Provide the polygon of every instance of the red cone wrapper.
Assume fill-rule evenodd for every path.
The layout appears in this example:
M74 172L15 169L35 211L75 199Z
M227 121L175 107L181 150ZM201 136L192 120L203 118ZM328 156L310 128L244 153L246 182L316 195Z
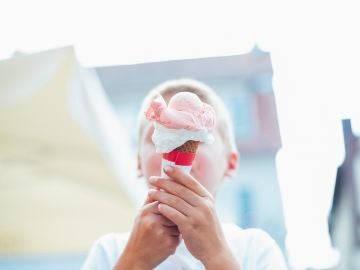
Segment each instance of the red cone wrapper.
M177 165L186 166L191 166L195 157L195 153L187 152L182 152L174 150L173 152L163 154L163 158L171 162L174 162L176 166Z
M164 168L169 165L178 167L179 168L184 172L186 173L190 173L192 166L192 164L195 158L196 152L199 142L195 141L188 141L181 146L168 153L164 153L162 157L162 166L161 175L162 177L166 177L165 173L163 171Z

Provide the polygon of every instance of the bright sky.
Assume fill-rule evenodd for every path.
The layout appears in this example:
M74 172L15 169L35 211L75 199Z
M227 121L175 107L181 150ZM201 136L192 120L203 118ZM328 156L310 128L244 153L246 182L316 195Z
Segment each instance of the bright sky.
M213 1L201 0L193 1L189 0L175 1L162 0L142 1L137 0L127 1L104 0L100 1L70 0L55 1L37 0L0 0L0 31L1 35L0 50L0 59L8 58L15 50L29 53L69 45L73 45L81 63L86 66L97 66L133 63L239 54L248 52L256 42L262 49L276 48L280 43L303 41L299 49L305 45L306 38L322 39L321 45L327 46L331 38L331 48L341 50L347 47L342 36L335 37L349 32L351 39L356 39L359 32L352 32L351 26L360 25L360 20L357 15L357 1L316 1L304 0L299 2L276 0L235 0Z
M238 1L162 1L158 0L150 1L67 1L47 1L41 0L33 1L5 0L0 11L0 24L2 36L0 47L0 59L7 57L15 50L26 52L33 52L72 44L75 48L79 59L85 66L93 66L117 64L124 64L175 59L237 54L246 52L252 48L254 41L254 19L250 1L242 1L240 5Z

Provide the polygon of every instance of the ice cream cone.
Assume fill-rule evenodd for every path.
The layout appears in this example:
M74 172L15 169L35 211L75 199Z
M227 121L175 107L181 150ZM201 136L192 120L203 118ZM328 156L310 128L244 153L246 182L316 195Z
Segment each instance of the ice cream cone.
M189 140L182 145L176 148L175 150L181 152L185 152L196 153L198 147L199 141Z
M176 166L186 173L190 173L199 143L200 142L207 143L211 143L215 140L212 132L215 126L215 111L209 104L205 103L194 93L183 91L185 92L179 92L172 96L167 104L160 94L152 101L144 112L147 119L154 122L154 132L152 136L152 140L155 146L157 153L162 153L162 163L161 176L167 177L163 169L169 165Z
M166 177L166 176L163 169L167 166L169 165L174 166L180 168L183 172L188 173L190 173L192 166L193 160L194 160L199 143L199 141L197 141L189 140L182 145L178 147L172 151L168 153L164 153L162 157L162 166L161 173L162 177Z

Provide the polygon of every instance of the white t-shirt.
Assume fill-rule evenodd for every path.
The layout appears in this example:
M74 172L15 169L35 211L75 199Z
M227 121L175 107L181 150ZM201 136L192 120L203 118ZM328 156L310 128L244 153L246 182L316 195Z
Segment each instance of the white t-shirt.
M234 224L228 223L221 223L227 243L240 264L242 270L283 270L287 269L282 253L273 239L266 233L259 229L242 229ZM126 244L129 237L129 233L119 234L112 233L104 236L98 239L92 247L84 264L82 270L110 270L114 267ZM193 257L186 247L183 240L178 247L174 255L170 256L153 270L206 270L201 262Z

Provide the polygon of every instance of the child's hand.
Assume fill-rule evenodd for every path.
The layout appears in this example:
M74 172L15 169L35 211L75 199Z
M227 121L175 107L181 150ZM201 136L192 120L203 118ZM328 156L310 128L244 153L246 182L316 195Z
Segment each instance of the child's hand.
M165 217L160 214L158 208L159 202L155 201L148 197L137 218L130 237L124 251L118 261L114 269L114 270L131 269L151 270L163 261L170 255L174 253L180 242L180 234L176 225Z
M160 202L158 206L160 213L176 224L189 251L205 265L206 269L241 269L233 256L227 244L221 228L221 226L215 211L213 196L195 179L191 176L182 172L181 170L175 167L168 167L164 170L170 179L155 177L150 178L150 183L154 186L162 190L152 190L149 194L152 199Z

